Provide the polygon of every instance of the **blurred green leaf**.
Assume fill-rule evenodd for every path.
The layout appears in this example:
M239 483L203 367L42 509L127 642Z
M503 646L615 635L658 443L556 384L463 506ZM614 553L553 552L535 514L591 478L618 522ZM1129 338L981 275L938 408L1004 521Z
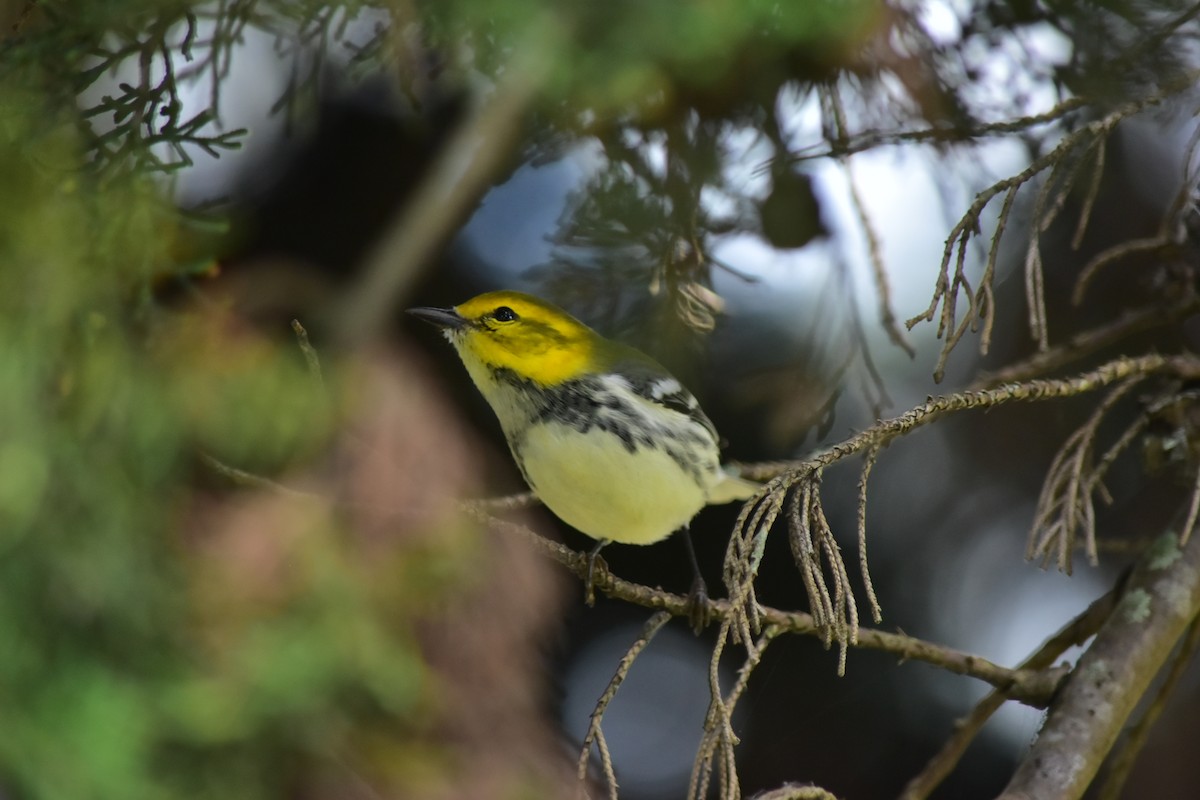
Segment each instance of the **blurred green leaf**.
M427 584L406 608L376 583L390 576L366 571L346 524L318 503L308 516L277 517L268 498L239 518L237 490L206 494L198 465L202 452L270 475L299 466L328 446L338 415L335 399L314 383L294 342L269 340L217 311L166 313L148 301L156 275L176 269L171 257L181 225L157 183L135 174L98 179L87 168L83 144L28 87L0 81L0 369L0 709L0 793L13 798L261 798L286 796L309 764L330 759L349 737L373 731L384 753L403 748L432 689L413 629L428 597L454 585L443 553L429 556L447 582ZM276 574L265 576L247 546L278 554Z

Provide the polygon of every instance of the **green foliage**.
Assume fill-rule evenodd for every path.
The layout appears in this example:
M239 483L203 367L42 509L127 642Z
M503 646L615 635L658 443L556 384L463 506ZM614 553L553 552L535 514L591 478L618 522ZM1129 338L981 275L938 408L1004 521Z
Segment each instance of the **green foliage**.
M475 65L488 70L532 49L542 51L552 73L547 95L564 103L568 112L588 111L601 117L627 117L635 108L652 115L676 102L679 94L724 92L735 75L755 75L755 81L738 81L740 103L760 91L773 92L761 83L763 72L776 72L778 81L785 80L788 64L812 62L815 75L832 76L830 56L857 48L877 21L881 8L875 0L822 0L800 3L724 0L699 3L682 0L609 2L524 0L497 3L490 0L441 0L428 5L432 30L439 32L445 42L465 37L478 47L472 53Z
M245 508L199 488L213 479L198 465L200 452L276 472L327 443L333 423L296 347L226 331L220 315L164 317L144 300L154 273L171 268L168 252L179 224L154 184L136 175L107 181L102 192L83 167L83 150L70 123L47 120L38 98L9 83L0 90L0 383L0 709L0 791L12 798L246 798L283 796L311 762L337 753L349 738L373 731L385 754L399 752L430 685L413 638L414 613L437 595L437 586L397 584L394 556L367 570L334 513L317 501L304 515L283 516L261 498ZM429 561L444 574L447 556L435 550ZM255 565L265 554L273 571ZM421 571L420 554L407 567Z

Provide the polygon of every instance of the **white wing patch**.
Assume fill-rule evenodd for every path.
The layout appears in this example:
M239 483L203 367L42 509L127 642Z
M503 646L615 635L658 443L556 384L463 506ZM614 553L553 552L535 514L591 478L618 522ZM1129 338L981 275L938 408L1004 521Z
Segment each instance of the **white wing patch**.
M600 382L604 388L619 394L632 393L632 385L624 376L613 373L603 373L598 376Z
M685 395L687 407L694 407L696 404L695 398L685 392L679 381L671 377L655 379L649 386L649 392L650 396L653 400L661 402L667 397Z
M706 450L711 448L715 465L717 445L716 433L701 410L695 397L673 376L655 377L644 383L637 383L625 376L613 372L598 376L602 392L620 398L620 408L615 414L638 414L644 429L656 431L660 435L675 439L690 438L703 442Z

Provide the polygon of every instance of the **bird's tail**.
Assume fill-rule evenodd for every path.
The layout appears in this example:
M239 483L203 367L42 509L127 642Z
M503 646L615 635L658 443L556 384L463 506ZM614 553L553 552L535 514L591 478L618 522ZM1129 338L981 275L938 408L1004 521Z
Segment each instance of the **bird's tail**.
M723 467L724 477L708 491L708 505L718 505L738 501L744 501L750 498L762 487L761 483L743 478L733 473L730 467Z

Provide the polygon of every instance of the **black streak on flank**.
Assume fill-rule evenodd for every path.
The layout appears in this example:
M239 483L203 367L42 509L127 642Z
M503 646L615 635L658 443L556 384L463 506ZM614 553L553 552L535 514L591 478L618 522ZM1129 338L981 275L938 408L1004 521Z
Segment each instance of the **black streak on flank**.
M661 431L636 428L628 423L629 419L644 419L639 409L631 407L626 400L614 394L595 378L585 378L566 382L558 386L540 390L511 370L502 368L493 370L494 378L527 395L531 409L536 409L530 414L527 426L551 421L571 427L581 433L587 433L594 428L616 437L630 454L636 453L640 447L650 447ZM681 443L664 437L660 443L669 456L684 470L698 479L715 468L715 464L706 463L688 448L681 447ZM702 437L693 433L688 436L697 444L704 442ZM676 430L677 437L683 432Z
M540 389L508 369L497 369L492 371L497 380L526 395L535 411L530 415L529 424L553 421L573 428L581 433L586 433L595 428L616 436L630 454L635 453L640 446L648 446L653 442L649 432L636 430L625 421L637 414L622 399L605 390L598 381L586 379L568 381L558 386Z

